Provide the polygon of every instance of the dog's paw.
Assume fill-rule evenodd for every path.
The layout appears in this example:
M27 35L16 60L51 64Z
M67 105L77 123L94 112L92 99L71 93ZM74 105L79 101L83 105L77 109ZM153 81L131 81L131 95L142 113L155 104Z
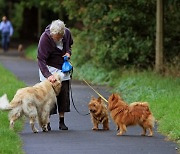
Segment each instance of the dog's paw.
M98 130L98 128L97 127L93 127L92 130Z
M116 131L119 131L119 126L117 126Z
M124 133L121 132L117 133L117 136L122 136L122 134Z
M49 131L48 128L48 124L42 126L42 131L44 132L48 132Z
M109 128L102 128L105 130L109 130Z
M147 134L143 133L142 132L141 136L145 136Z
M43 132L48 132L48 129L43 129Z
M40 132L36 129L37 130L33 130L33 133L37 133Z
M153 137L153 134L149 134L148 137Z
M48 132L48 128L46 127L42 127L42 131L44 132Z
M48 132L48 130L44 129L43 128L43 132Z

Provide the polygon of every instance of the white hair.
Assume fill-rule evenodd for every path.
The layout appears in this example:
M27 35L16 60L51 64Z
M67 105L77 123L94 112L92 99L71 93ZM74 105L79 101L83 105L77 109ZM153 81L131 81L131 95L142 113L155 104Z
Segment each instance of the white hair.
M64 35L65 27L65 26L64 22L58 19L59 20L56 20L52 21L51 25L50 26L50 34L60 34Z

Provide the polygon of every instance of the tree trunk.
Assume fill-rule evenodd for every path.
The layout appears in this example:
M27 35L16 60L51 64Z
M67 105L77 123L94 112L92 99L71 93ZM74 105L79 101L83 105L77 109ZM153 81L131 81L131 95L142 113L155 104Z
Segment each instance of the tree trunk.
M156 17L156 54L155 58L156 56L155 63L155 71L159 73L160 72L162 71L163 67L163 12L164 14L163 5L163 0L157 0L157 4Z

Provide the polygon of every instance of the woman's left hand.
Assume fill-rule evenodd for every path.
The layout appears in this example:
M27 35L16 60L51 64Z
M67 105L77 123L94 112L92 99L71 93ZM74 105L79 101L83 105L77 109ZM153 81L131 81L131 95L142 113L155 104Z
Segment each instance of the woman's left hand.
M69 59L71 55L69 53L65 53L67 54L63 55L64 58L66 55Z

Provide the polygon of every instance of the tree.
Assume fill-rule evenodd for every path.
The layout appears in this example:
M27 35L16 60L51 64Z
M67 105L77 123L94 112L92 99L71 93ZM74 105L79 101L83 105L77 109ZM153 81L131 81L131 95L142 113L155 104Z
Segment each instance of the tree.
M163 19L164 10L163 7L163 0L157 0L157 4L156 17L156 51L155 66L155 71L157 72L161 72L163 68L163 22L164 24Z

